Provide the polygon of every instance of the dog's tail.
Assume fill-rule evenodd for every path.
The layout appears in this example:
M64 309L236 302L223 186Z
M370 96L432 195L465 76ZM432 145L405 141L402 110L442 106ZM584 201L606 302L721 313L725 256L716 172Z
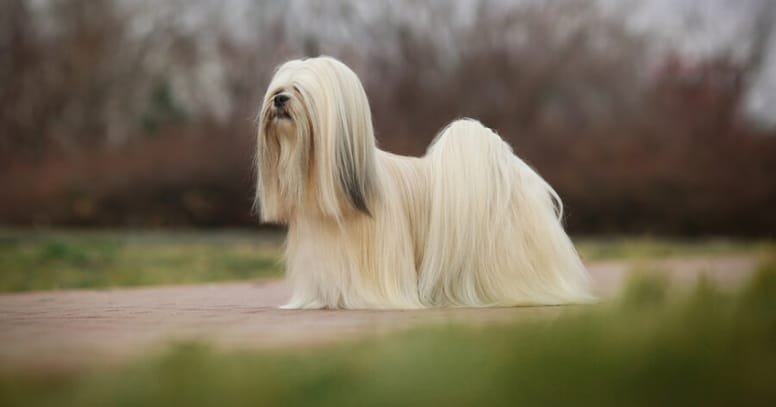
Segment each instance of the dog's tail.
M514 154L510 146L491 130L474 120L466 119L453 122L440 133L429 148L426 158L430 173L429 197L430 201L428 233L420 271L419 291L422 302L428 305L450 305L471 306L549 304L588 302L592 300L587 273L562 225L562 203L555 191L531 168Z

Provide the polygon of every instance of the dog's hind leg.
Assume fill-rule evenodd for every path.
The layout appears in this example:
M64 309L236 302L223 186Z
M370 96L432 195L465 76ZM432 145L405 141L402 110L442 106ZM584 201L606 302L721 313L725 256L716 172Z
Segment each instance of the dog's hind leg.
M561 223L561 203L555 191L533 170L513 153L511 147L496 134L475 120L457 120L443 130L430 147L425 159L430 173L430 205L428 229L420 272L419 290L421 301L427 305L471 306L553 304L588 302L594 298L589 294L587 273Z

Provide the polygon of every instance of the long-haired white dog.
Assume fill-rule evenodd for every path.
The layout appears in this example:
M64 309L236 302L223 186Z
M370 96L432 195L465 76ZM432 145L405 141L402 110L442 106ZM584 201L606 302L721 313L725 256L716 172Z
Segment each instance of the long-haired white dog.
M440 306L502 306L575 303L591 301L587 273L560 222L562 207L557 194L539 175L512 153L510 146L491 130L471 119L456 120L441 131L422 158L402 157L377 149L367 96L356 74L344 64L328 56L287 62L279 67L267 90L259 116L256 205L262 221L289 224L286 258L293 294L286 308L418 308Z

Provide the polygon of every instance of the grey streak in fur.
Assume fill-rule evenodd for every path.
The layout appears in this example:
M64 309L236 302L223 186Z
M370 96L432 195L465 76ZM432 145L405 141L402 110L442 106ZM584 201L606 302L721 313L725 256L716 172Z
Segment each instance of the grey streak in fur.
M354 208L370 216L372 216L368 206L370 184L367 184L369 178L360 179L363 174L359 174L354 164L354 154L348 147L345 138L341 138L340 146L337 150L338 160L338 177L344 192L346 193L350 202Z

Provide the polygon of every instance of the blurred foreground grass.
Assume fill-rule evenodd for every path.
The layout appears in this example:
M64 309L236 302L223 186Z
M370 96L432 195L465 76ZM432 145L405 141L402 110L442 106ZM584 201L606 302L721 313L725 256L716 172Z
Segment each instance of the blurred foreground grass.
M280 277L283 269L280 258L283 235L282 231L191 231L185 232L127 231L5 230L0 229L0 292L81 288L108 288L112 287L209 282ZM575 241L584 261L621 260L635 260L675 256L759 255L776 251L776 243L770 241L750 242L720 239L691 241L644 238L582 238Z
M694 291L672 292L665 281L652 276L633 280L618 301L576 309L552 319L530 320L503 325L477 327L453 325L421 328L366 340L304 349L265 351L220 351L203 344L178 344L167 351L121 366L71 372L0 372L0 405L124 405L128 406L207 405L253 406L260 405L592 405L634 406L641 405L776 405L776 257L771 256L749 284L737 293L717 290L709 281L701 281Z

